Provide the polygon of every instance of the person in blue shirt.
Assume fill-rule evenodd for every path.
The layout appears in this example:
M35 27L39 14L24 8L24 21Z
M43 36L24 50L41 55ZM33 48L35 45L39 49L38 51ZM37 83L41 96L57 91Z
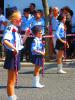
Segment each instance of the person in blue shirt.
M65 24L66 20L66 16L62 14L60 15L59 15L58 19L60 23L56 31L55 36L57 40L56 39L56 44L55 48L57 51L57 64L58 66L57 71L58 73L62 73L62 74L67 72L63 71L62 67L63 67L62 63L62 59L64 54L64 50L67 48L65 48L67 44L68 47L68 44L66 40L66 28Z
M43 26L42 27L42 35L45 35L45 29L44 31L45 26L45 22L44 18L41 18L44 16L41 16L41 12L38 10L37 9L35 15L30 21L30 26L31 30L34 26L39 25Z
M21 31L26 31L28 27L29 28L30 27L30 23L29 23L32 17L33 17L30 13L29 8L25 8L23 11L23 14L21 27ZM23 34L23 33L22 32L22 34Z
M6 17L4 16L2 12L3 12L1 8L0 9L0 35L2 35L4 30L6 27L8 23L8 21ZM4 59L4 51L3 53L4 49L1 43L2 39L2 36L0 36L0 61L3 57Z
M33 87L42 88L45 86L43 85L39 82L40 80L39 71L40 73L40 65L41 67L43 63L43 59L42 61L44 54L45 56L45 49L44 45L42 41L42 30L41 26L37 25L33 27L32 32L33 32L35 36L31 46L31 50L32 56L31 61L34 65L35 64L34 72L34 76L32 85Z
M36 4L32 2L33 3L30 3L29 7L30 13L33 17L36 11Z
M23 11L22 23L21 26L21 34L23 35L26 31L29 27L30 29L30 21L32 18L33 17L30 13L30 12L29 8L25 8ZM25 55L27 61L29 61L30 55L30 47L31 39L33 38L28 37L24 45L24 48L21 52L21 57L20 59L22 62Z
M58 19L57 19L59 15L59 8L58 7L54 7L53 10L53 15L51 20L52 30L52 31L53 34L54 36L59 23ZM55 49L56 41L55 35L53 38L53 43Z

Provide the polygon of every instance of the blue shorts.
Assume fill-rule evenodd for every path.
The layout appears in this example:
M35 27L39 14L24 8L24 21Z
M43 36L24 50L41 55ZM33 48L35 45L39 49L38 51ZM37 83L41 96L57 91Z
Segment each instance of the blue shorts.
M64 43L63 43L58 39L57 38L56 43L55 49L60 50L65 50L65 47ZM63 37L62 39L64 40Z
M38 66L42 66L43 64L43 56L41 55L32 55L31 60L32 63Z
M16 71L20 70L20 51L16 57L13 52L14 51L7 50L6 48L5 53L5 57L4 68L10 70L18 70Z

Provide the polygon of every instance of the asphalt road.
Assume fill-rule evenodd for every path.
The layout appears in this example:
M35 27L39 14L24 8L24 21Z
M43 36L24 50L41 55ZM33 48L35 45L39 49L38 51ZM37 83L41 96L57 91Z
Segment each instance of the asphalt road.
M45 87L41 89L37 88L32 88L32 82L33 74L34 66L30 63L21 63L22 66L20 71L19 72L18 81L18 85L15 89L15 92L18 97L18 100L75 100L75 61L70 61L72 62L68 62L64 63L64 70L67 71L67 74L57 74L57 67L56 62L45 63L45 73L43 78L41 74L40 75L41 79L41 83L46 85L45 86ZM3 62L0 62L0 100L7 100L6 85L7 87L7 71L1 66L3 66Z

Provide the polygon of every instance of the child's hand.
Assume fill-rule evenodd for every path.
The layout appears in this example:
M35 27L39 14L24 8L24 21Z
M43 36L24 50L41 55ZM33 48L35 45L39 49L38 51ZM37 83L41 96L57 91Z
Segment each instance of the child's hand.
M66 45L68 49L69 47L69 45L67 41Z
M18 54L18 51L15 47L13 52L15 56L16 55Z
M25 33L25 36L28 37L29 37L29 36L31 32L30 28L28 28Z
M69 47L69 45L67 41L64 41L65 47L66 45L68 49Z
M63 43L66 45L67 42L63 40Z
M30 36L31 30L28 28L25 33L24 37L23 38L23 43L25 43L26 39Z
M39 52L44 56L46 54L43 52Z

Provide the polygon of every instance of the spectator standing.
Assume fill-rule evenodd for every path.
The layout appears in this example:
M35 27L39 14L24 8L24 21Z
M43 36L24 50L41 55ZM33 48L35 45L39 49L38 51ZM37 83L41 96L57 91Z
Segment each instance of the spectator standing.
M23 11L23 14L21 28L21 34L23 35L26 31L29 27L30 29L30 21L33 16L30 14L30 12L29 8L25 8ZM24 48L21 52L21 61L23 61L24 56L26 56L26 60L29 61L30 57L29 53L30 55L30 44L32 39L29 37L28 37L24 45Z
M42 35L45 35L44 29L45 25L45 20L42 18L41 13L39 10L37 10L34 17L33 17L30 22L31 28L30 26L31 30L34 26L39 25L43 26L42 27Z
M66 5L63 9L63 14L67 15L66 16L66 23L65 23L67 28L66 33L66 37L69 44L69 48L67 48L66 55L67 58L71 58L72 52L72 41L71 41L73 38L73 36L67 36L68 34L72 34L72 10L67 6Z
M30 3L29 10L30 10L30 14L34 16L36 11L36 4L34 3Z
M3 32L5 28L7 25L8 21L2 13L2 9L0 7L0 35L4 35L3 34ZM1 43L2 37L3 36L0 36L0 58L1 60L4 56L4 52L3 54L4 49Z
M54 7L53 10L53 15L51 23L52 21L51 26L52 24L52 32L54 36L53 39L53 43L55 49L56 42L55 33L59 23L57 17L58 19L59 11L58 7Z

